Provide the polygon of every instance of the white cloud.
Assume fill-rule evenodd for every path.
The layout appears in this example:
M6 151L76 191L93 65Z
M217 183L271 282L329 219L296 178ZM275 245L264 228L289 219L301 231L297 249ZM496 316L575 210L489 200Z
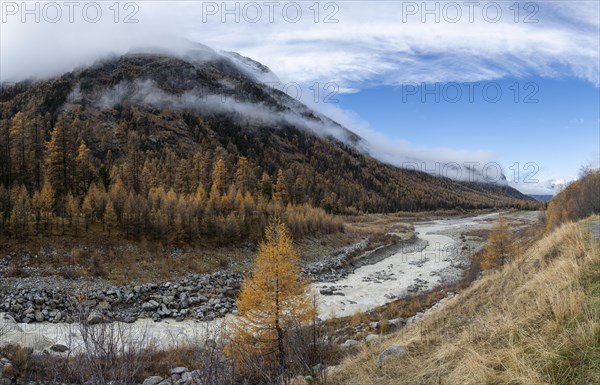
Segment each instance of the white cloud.
M495 24L489 21L492 10L484 17L484 2L473 10L473 22L469 22L468 8L458 1L462 15L457 23L447 22L454 14L444 10L445 2L428 3L430 8L439 3L440 22L435 22L434 15L428 15L425 23L421 22L421 12L411 15L406 11L412 2L364 1L338 2L337 9L320 2L318 20L315 24L314 4L283 2L273 10L273 23L269 22L268 7L258 1L263 16L257 24L247 20L255 14L244 8L245 3L239 3L239 22L235 22L235 15L224 14L220 8L214 16L206 14L211 2L134 2L140 7L134 17L140 21L129 25L122 22L126 15L135 9L121 9L115 24L112 3L102 3L102 16L97 23L88 23L82 17L85 1L74 11L74 23L68 23L67 9L62 7L63 14L57 23L45 22L44 3L40 3L40 23L35 23L32 15L25 15L27 22L21 23L21 2L3 2L1 73L3 80L17 79L35 74L41 76L69 70L76 65L88 62L99 54L114 51L121 54L134 45L173 45L172 37L182 37L201 42L217 48L236 51L268 65L285 81L308 83L316 81L332 81L349 90L381 84L397 84L405 82L476 81L531 74L546 76L578 76L595 84L599 84L598 2L538 2L534 17L540 22L524 23L524 19L531 10L520 10L518 23L509 3L503 3L502 17ZM302 16L296 24L286 21L281 12L288 4L302 4ZM323 23L324 18L334 12L338 23ZM11 15L7 3L19 7L16 14ZM288 15L294 15L294 7L288 7ZM231 2L226 4L231 9L237 3ZM213 2L219 9L223 3ZM423 3L413 2L419 9Z
M513 187L525 194L538 195L554 195L560 192L570 181L566 181L563 179L554 179L537 180L533 181L509 181L509 186Z

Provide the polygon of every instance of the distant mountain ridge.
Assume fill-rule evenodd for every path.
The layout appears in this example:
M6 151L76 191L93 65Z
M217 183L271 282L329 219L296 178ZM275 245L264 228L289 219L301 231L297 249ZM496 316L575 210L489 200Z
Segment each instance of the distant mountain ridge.
M555 195L543 194L528 194L528 196L540 202L549 202L554 196Z

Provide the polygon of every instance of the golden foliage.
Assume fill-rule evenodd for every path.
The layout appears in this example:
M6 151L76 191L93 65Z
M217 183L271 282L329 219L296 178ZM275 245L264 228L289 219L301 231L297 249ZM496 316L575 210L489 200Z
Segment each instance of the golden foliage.
M299 256L294 248L292 239L285 225L279 220L273 220L267 227L264 240L260 245L252 275L245 281L236 305L240 315L231 324L233 336L226 352L242 364L242 370L250 372L257 370L257 361L263 362L260 369L270 371L275 377L285 372L287 355L286 338L288 330L308 322L314 318L315 312L311 297L308 291L308 281L300 275Z
M583 169L582 173L582 177L568 186L553 198L548 205L546 220L546 231L549 232L564 223L570 221L575 221L586 217L590 215L600 213L600 170Z
M492 228L488 240L482 260L481 265L482 269L490 269L502 267L513 257L514 251L514 240L506 218L500 215L497 221Z

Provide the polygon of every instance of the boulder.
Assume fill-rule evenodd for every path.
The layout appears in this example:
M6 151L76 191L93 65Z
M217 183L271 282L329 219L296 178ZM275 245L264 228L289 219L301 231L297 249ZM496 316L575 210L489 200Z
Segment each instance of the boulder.
M152 376L147 378L143 381L142 385L156 385L163 381L163 378L159 376Z
M175 367L170 370L170 374L173 375L178 374L176 375L180 375L184 373L189 371L188 368L184 367Z
M370 334L366 336L364 340L365 340L366 343L373 343L379 339L379 336L375 334Z
M68 351L70 349L66 346L61 344L55 344L50 347L50 350L61 353Z
M159 305L156 301L152 300L151 301L143 303L142 306L142 310L145 311L153 311L157 309Z
M36 312L35 310L35 315L34 317L37 323L38 322L43 322L44 320L44 316L42 312L38 310Z
M86 320L89 325L93 325L107 322L107 321L106 317L99 312L95 310L91 311Z
M378 368L381 368L385 362L389 357L396 357L401 355L407 352L407 349L403 346L396 345L392 345L384 350L378 355L377 359L376 364Z
M392 327L397 328L405 324L406 324L406 319L402 318L395 318L397 319L392 319L387 321L388 326Z

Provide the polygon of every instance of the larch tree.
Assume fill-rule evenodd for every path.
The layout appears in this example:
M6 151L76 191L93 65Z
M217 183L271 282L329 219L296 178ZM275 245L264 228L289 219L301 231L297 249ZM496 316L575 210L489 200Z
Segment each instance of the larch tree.
M89 226L94 220L100 210L101 200L101 193L96 184L92 183L90 186L81 206L81 210L84 215L85 219L85 230L87 231Z
M12 165L11 150L12 144L10 119L2 119L0 122L0 174L2 183L6 188L10 188L12 183Z
M76 236L78 232L78 225L80 209L80 204L78 198L72 194L68 193L66 201L66 212L68 217L69 223L74 229Z
M219 208L221 194L222 192L225 176L225 165L223 159L218 159L215 163L212 175L212 181L209 196L209 202L213 208Z
M279 203L286 204L288 200L288 195L287 184L284 173L283 173L282 169L279 169L278 172L276 181L275 190L273 197L274 200Z
M16 238L23 239L28 231L28 227L31 204L28 192L25 186L21 185L20 187L15 187L15 196L13 200L14 202L11 215L12 223Z
M112 234L111 233L111 229L117 226L117 215L113 206L112 201L109 200L109 201L106 207L103 218L103 221L108 231L108 235Z
M271 220L265 231L265 237L259 248L252 275L245 281L236 304L240 315L231 324L233 335L227 351L242 364L242 370L252 373L258 372L269 381L286 382L286 368L289 362L287 332L313 319L315 312L308 286L308 281L300 275L299 256L294 248L291 236L285 225L279 220Z
M235 182L237 190L244 195L245 192L250 190L250 170L248 161L246 157L242 156L238 160L236 167L235 176Z
M39 204L41 213L44 219L44 228L47 229L50 219L55 203L55 193L51 183L49 181L47 177L43 182L42 188L39 195Z
M190 193L192 188L192 175L190 162L186 159L180 159L177 165L175 176L175 188L178 193Z
M506 218L503 216L499 216L498 220L493 226L490 233L481 264L482 269L490 269L502 267L513 256L513 237Z
M50 119L49 116L41 117L35 116L30 126L31 157L34 186L36 190L40 190L43 182L43 166L45 142L45 126Z
M82 194L86 193L95 175L93 170L90 151L85 142L81 141L77 151L76 161L77 171L77 184L78 192Z
M261 177L261 191L263 194L267 199L271 199L272 195L272 182L270 176L265 172L264 171Z
M27 183L29 175L28 168L28 150L29 134L27 124L26 117L22 112L18 112L12 119L11 123L10 134L12 141L12 149L15 169L13 175L15 175L15 181L19 183Z
M46 174L52 183L59 196L65 195L69 189L72 169L74 161L73 141L70 133L64 121L58 121L54 127L51 134L51 138L47 145L46 162Z

